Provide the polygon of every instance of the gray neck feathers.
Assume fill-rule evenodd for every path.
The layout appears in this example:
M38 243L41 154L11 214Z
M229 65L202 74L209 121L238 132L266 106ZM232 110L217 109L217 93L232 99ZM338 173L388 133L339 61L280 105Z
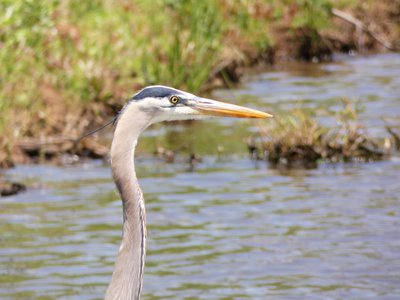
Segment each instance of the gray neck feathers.
M142 286L144 262L145 258L146 226L144 201L142 193L136 177L134 165L134 152L139 134L148 126L149 122L144 113L140 111L135 104L130 104L124 110L117 123L111 148L111 161L113 177L119 191L123 205L123 227L122 242L117 257L111 282L107 290L106 296L106 300L139 300Z

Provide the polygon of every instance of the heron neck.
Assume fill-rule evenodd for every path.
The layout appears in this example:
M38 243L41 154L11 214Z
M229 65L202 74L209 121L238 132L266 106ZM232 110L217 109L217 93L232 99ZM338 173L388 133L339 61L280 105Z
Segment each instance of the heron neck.
M112 278L106 294L106 299L139 299L142 286L145 255L146 229L146 221L144 199L136 176L134 164L134 153L138 138L141 132L147 127L149 123L145 115L133 103L125 108L117 123L111 148L111 165L114 180L121 196L123 207L123 225L122 242L118 253Z

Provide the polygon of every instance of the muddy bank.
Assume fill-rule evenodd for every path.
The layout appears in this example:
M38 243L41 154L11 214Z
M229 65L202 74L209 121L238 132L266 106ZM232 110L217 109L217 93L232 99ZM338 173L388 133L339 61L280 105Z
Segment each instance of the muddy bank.
M306 25L293 29L292 23L299 9L297 5L293 4L289 7L287 15L270 29L275 44L262 52L258 52L250 47L239 47L241 51L241 56L227 58L213 72L207 87L225 86L239 81L242 75L246 72L246 68L255 68L280 62L299 60L315 63L326 61L331 61L334 53L343 53L351 55L362 55L378 53L389 51L400 52L400 30L398 25L400 21L400 0L392 1L386 0L379 3L360 3L351 8L340 10L332 7L330 10L331 26L319 28Z

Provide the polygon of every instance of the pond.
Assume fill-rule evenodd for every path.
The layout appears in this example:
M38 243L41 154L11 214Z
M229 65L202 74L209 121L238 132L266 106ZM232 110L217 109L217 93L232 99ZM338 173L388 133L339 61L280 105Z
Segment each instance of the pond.
M228 119L162 126L151 127L140 142L136 168L145 195L148 227L147 254L142 299L400 299L400 158L396 156L382 162L325 164L313 170L278 170L270 168L266 162L254 162L248 158L244 139L259 126L252 121ZM101 161L88 161L77 165L63 166L37 165L19 166L5 172L4 176L28 184L29 189L21 194L0 199L0 299L102 299L110 279L121 236L121 204L112 181L109 164ZM310 107L322 112L339 110L341 97L359 100L363 109L360 118L373 136L385 135L384 124L400 124L400 54L386 54L367 57L339 57L329 64L306 64L296 63L277 66L263 73L250 75L239 89L215 91L214 97L258 108L276 114L297 105ZM150 154L159 144L178 153L172 164ZM195 153L203 158L193 167L187 163L189 153Z

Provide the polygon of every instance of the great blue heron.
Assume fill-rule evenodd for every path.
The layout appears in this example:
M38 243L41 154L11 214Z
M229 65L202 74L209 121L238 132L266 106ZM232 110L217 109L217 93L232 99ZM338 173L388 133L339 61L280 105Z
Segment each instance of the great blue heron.
M121 300L139 300L142 287L145 256L146 232L146 223L144 199L135 173L134 162L134 152L139 135L150 125L157 122L178 120L199 119L209 116L213 116L245 118L262 118L273 117L269 114L240 106L219 102L214 100L198 97L192 94L164 86L151 86L143 89L133 96L129 102L122 110L116 120L116 127L111 148L111 164L113 177L120 194L123 206L123 229L121 245L119 249L111 282L106 293L106 299Z

